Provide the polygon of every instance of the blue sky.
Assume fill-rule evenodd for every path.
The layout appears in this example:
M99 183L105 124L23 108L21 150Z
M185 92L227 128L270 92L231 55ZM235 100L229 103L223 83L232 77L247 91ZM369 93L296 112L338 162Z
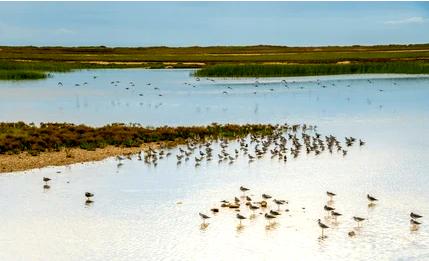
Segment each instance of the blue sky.
M0 2L0 45L75 46L101 45L112 46L169 46L248 45L265 44L299 46L332 45L408 43L429 43L429 2L271 2Z

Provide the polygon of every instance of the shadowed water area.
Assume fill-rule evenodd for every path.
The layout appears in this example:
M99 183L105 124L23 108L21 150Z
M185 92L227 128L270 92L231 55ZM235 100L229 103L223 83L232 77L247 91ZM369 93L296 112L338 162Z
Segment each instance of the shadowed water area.
M251 163L241 150L233 164L204 160L197 168L193 157L178 166L175 155L179 153L177 148L171 150L172 155L159 161L157 166L146 164L135 156L122 161L121 167L114 158L98 162L0 175L0 200L2 232L0 236L0 260L45 260L50 257L60 260L292 260L370 260L424 260L429 258L428 201L429 137L429 78L398 75L376 75L308 77L261 79L197 79L190 76L191 70L93 70L54 75L46 80L22 82L0 82L0 121L51 122L72 122L98 126L114 122L136 122L148 126L173 125L203 125L211 123L304 123L317 125L321 135L334 135L343 143L345 135L365 139L366 145L349 147L347 154L323 152L319 155L302 153L297 158L289 157L287 162L266 156ZM268 229L263 215L257 211L255 218L250 219L250 211L243 206L240 213L248 218L238 230L235 210L223 208L214 216L209 208L219 207L222 199L231 201L242 194L238 188L242 185L251 189L246 194L259 201L263 192L289 201L277 219L277 225ZM336 224L322 208L327 201L326 190L336 192L334 206L342 215ZM409 215L411 211L424 215L419 231L410 231ZM211 216L206 229L201 229L199 211ZM328 238L320 239L319 218L331 228L324 231ZM375 207L368 208L367 192L380 200ZM94 193L94 204L85 205L85 191ZM367 218L358 229L352 216L361 216ZM43 190L43 176L52 178L49 189ZM230 142L226 150L231 153L240 146L237 142ZM213 143L213 155L219 153L219 143ZM355 230L356 236L351 238L346 234ZM247 138L251 152L254 147ZM270 207L278 209L270 200Z

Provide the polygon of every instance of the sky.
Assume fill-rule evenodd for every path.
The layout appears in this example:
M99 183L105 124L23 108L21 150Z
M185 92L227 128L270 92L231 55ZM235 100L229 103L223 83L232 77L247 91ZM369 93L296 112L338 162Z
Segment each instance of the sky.
M191 46L236 45L257 45L261 44L299 46L354 45L429 43L429 2L0 2L0 45L69 46Z

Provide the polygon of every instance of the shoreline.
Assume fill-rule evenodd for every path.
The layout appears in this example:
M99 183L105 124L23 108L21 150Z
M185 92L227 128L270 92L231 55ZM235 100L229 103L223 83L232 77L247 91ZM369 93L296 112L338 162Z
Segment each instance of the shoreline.
M151 143L145 143L138 147L131 147L129 148L125 147L107 146L104 148L98 148L92 151L86 150L79 148L73 148L66 150L43 152L36 156L32 156L27 152L22 152L18 154L0 154L0 174L13 173L53 166L65 166L73 164L100 161L110 157L111 157L135 154L148 149L151 148L167 147L173 145L179 145L179 143L155 142Z

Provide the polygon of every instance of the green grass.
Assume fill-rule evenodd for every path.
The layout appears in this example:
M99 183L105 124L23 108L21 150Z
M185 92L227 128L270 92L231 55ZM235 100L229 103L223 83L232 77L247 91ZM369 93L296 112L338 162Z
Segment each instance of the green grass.
M195 72L195 76L202 77L278 77L297 76L320 75L353 74L386 73L419 74L429 74L429 63L419 62L391 62L389 63L367 63L345 64L261 64L231 64L215 65L203 68Z
M75 70L86 69L121 68L128 68L145 67L143 66L134 65L114 64L89 64L77 62L44 61L33 61L29 62L17 61L0 61L0 80L19 80L40 79L47 78L50 72L69 72ZM160 69L165 67L157 65ZM152 65L156 67L156 64Z
M17 70L1 70L0 68L0 79L5 80L27 80L42 79L47 78L48 74L44 72L38 71Z
M26 151L36 155L40 152L47 151L57 151L62 148L79 148L87 150L93 150L97 148L102 148L108 145L123 147L135 147L147 142L179 142L188 139L199 139L236 138L245 136L249 134L260 135L269 135L279 129L279 126L264 124L250 124L244 125L228 124L224 125L214 124L206 126L180 127L167 127L149 128L138 125L113 124L100 127L91 127L83 125L77 125L65 123L43 123L38 126L21 122L13 123L0 123L0 154L12 154Z

